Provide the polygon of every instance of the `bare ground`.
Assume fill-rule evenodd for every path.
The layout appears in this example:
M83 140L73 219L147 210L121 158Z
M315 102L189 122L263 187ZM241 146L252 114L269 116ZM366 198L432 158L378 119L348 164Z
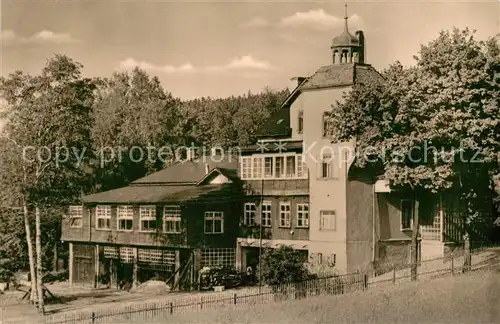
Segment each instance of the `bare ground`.
M309 323L465 323L500 323L500 269L490 271L482 271L460 276L440 278L427 281L390 286L365 292L358 292L347 295L312 298L279 304L234 307L229 309L215 310L175 315L147 323Z

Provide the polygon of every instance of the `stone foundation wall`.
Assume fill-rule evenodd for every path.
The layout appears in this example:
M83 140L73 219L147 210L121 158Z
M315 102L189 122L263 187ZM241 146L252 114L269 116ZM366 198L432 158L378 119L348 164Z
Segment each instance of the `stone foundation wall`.
M394 266L401 266L409 264L411 260L411 241L406 240L402 241L382 241L378 243L379 256L374 268L384 271L385 269L390 270Z

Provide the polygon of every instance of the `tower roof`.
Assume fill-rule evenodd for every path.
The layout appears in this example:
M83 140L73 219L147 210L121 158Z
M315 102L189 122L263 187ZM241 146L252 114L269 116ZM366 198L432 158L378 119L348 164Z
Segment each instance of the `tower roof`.
M347 3L345 6L345 11L344 22L345 20L344 28L343 32L332 40L332 47L351 46L359 46L360 42L358 38L350 33L348 29Z

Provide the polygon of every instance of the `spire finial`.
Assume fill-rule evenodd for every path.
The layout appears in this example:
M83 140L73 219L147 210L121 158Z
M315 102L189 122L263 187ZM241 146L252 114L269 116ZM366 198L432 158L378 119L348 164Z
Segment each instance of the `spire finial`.
M344 28L347 33L348 31L348 22L347 7L347 3L345 3L345 14L344 18L345 22L345 26Z

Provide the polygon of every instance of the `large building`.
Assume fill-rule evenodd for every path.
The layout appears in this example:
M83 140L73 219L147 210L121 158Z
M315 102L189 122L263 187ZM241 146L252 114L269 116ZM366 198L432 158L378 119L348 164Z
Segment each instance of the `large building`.
M152 278L159 278L169 282L173 287L190 286L196 282L197 273L203 266L218 266L235 267L235 247L242 207L242 186L236 174L238 156L222 156L216 152L212 156L203 156L181 162L133 182L128 186L82 197L82 205L69 206L68 216L63 219L62 240L69 243L69 271L71 283L96 285L100 282L115 285L125 282L136 284Z
M358 31L353 36L348 29L348 20L346 16L344 31L331 42L331 64L319 68L311 77L296 77L297 85L278 112L261 131L258 143L244 150L240 163L240 176L247 184L248 196L255 201L245 203L245 225L255 228L254 219L260 218L264 227L263 246L289 245L297 249L307 251L309 261L320 267L333 268L339 272L347 272L369 268L377 257L375 244L374 221L378 208L372 178L360 172L350 172L351 162L350 155L355 148L353 143L332 143L327 134L326 114L331 110L331 106L357 83L362 83L370 79L381 79L380 74L365 61L365 43L363 31ZM389 251L394 245L406 258L409 233L399 230L399 216L396 210L392 213L387 209L387 216L384 225L395 227L385 237L391 241ZM238 249L242 251L242 267L255 262L256 248L261 246L261 240L256 238L239 237Z
M419 202L419 211L411 194L395 191L378 175L354 167L355 142L335 143L328 137L326 115L336 101L341 101L354 85L383 78L366 60L364 35L362 31L350 34L347 15L343 32L331 41L331 63L320 68L311 76L296 78L297 86L277 111L258 133L258 142L242 149L238 157L214 151L211 155L179 163L135 181L130 186L83 197L83 204L69 207L68 216L63 220L62 239L70 244L70 282L97 284L100 278L117 283L128 280L135 283L159 276L176 286L193 283L200 268L204 266L222 265L244 270L248 266L256 267L263 248L276 248L285 244L301 252L310 269L315 272L344 273L369 270L395 264L408 264L411 256L411 242L414 213L418 212L421 222L418 252L422 258L442 257L460 242L463 231L459 202L453 194L443 197L431 197Z

